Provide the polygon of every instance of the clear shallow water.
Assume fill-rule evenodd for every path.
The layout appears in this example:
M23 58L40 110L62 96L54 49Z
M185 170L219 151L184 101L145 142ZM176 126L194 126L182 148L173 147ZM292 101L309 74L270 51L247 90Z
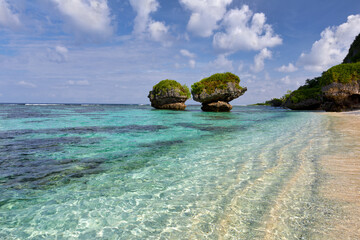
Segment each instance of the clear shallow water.
M0 105L0 239L92 239L97 238L114 239L319 239L324 235L332 219L337 213L333 203L319 195L319 186L325 177L320 171L318 162L321 156L328 153L332 135L326 130L329 123L328 117L316 113L304 112L293 112L265 107L235 107L231 113L203 113L198 106L191 106L184 112L153 110L150 106L105 105L66 105L46 106Z

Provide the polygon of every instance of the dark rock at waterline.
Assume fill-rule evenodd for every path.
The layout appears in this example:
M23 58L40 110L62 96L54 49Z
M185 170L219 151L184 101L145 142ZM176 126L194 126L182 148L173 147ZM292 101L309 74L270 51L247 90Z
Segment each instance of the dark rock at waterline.
M186 106L184 102L176 102L178 103L174 103L160 104L158 105L153 103L152 102L151 106L158 109L162 109L177 110L185 110L186 108Z
M337 83L335 82L322 88L323 100L322 109L326 111L330 111L334 112L345 111L360 109L360 80L356 81L349 83L344 84L342 83Z
M212 112L227 112L231 111L232 107L229 103L221 101L216 101L218 102L204 103L203 103L201 108L203 111Z
M317 98L311 98L305 99L301 101L297 102L292 101L291 98L288 98L285 102L283 106L290 109L295 110L320 110L322 105L322 100Z

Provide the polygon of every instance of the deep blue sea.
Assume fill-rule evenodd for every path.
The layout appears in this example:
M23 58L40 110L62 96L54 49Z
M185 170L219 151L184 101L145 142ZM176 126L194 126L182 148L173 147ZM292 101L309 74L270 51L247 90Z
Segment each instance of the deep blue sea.
M328 116L314 112L296 112L262 106L235 106L230 113L214 113L202 112L199 106L188 106L186 111L155 110L146 105L9 105L0 105L0 239L321 239L333 220L341 216L333 202L321 196L319 189L326 178L319 163L322 156L334 150L332 143L337 136L328 130L331 122Z

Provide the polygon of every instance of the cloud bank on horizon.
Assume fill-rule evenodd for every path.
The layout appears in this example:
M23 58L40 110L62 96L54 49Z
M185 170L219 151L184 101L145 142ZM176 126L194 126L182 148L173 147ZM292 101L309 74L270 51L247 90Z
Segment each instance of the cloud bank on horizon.
M163 79L173 79L189 85L216 72L230 71L240 76L242 85L247 86L249 90L245 95L234 101L234 105L262 102L270 98L282 96L287 90L294 90L308 78L319 76L326 69L341 62L347 53L351 43L360 32L360 2L353 0L348 0L346 4L338 5L335 0L330 0L325 4L306 0L311 8L303 10L300 5L283 0L279 0L277 4L260 4L260 0L246 1L228 0L124 0L120 1L92 0L48 0L18 1L0 0L0 102L50 102L148 103L147 94L154 84ZM313 10L324 11L320 20ZM339 6L331 12L329 7Z

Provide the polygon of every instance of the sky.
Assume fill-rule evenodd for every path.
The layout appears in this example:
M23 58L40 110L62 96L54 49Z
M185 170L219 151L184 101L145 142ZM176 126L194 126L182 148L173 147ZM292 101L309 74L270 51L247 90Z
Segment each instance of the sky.
M288 90L295 90L307 80L318 76L330 67L341 63L354 39L360 32L360 0L305 0L299 1L289 0L26 0L0 0L0 103L94 103L149 104L147 96L153 85L164 79L173 79L190 87L194 83L217 72L232 72L241 78L240 85L249 88L245 94L231 103L235 105L242 105L263 102L275 97L281 97ZM189 100L186 104L194 104L194 100Z

